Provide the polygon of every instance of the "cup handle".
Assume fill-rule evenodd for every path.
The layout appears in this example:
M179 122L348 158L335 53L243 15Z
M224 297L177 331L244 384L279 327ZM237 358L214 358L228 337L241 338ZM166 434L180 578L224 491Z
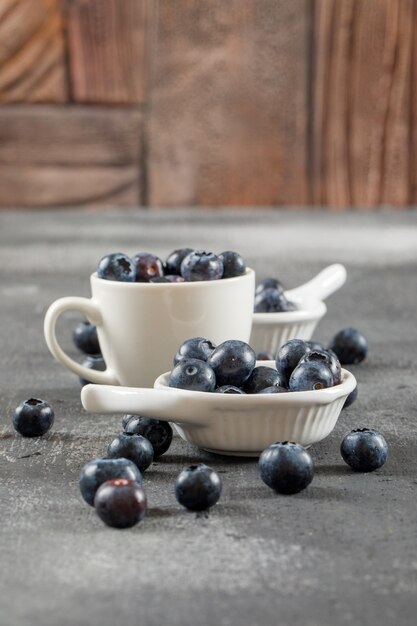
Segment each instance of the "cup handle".
M44 334L48 348L57 361L62 363L65 367L79 376L97 384L103 384L118 385L119 383L114 373L108 368L104 371L99 371L88 368L77 362L65 353L59 344L56 335L56 324L59 317L65 312L69 310L76 310L82 312L92 324L98 325L102 325L102 318L97 305L90 299L79 297L65 297L55 301L48 309L45 316L44 325Z

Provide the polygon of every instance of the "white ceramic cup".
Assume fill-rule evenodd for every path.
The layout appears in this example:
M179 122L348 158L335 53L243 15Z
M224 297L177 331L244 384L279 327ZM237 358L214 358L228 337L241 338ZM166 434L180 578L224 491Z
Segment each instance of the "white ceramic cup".
M229 339L236 339L248 342L250 338L254 300L255 272L248 268L244 275L223 280L176 283L131 283L102 280L95 273L91 277L92 299L80 297L65 297L54 302L47 311L44 323L44 331L46 342L53 356L72 372L94 383L140 387L152 387L156 378L162 373L172 368L173 357L184 340L201 335L217 344ZM77 310L83 313L91 323L96 325L100 346L107 368L104 372L89 369L77 362L64 352L57 341L56 332L56 323L60 315L69 310Z

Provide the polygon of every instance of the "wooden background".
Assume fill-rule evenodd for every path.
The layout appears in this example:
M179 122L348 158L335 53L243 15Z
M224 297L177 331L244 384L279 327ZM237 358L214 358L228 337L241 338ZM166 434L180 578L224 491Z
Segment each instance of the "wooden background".
M417 203L417 0L148 0L0 0L0 207L98 206L279 205L326 205L337 208L391 205L402 206Z

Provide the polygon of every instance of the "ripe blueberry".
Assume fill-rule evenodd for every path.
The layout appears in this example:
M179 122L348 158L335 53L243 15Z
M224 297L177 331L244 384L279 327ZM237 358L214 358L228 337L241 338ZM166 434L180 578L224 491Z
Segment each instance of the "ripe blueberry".
M122 478L118 478L107 481L100 486L95 495L94 502L95 509L97 514L106 525L116 528L128 528L135 525L144 519L147 506L146 496L143 487L135 481Z
M264 366L259 366L254 368L251 374L244 384L243 388L246 393L253 394L259 393L262 390L272 386L281 387L283 386L283 376L275 369Z
M226 251L219 254L219 259L222 261L224 270L222 278L228 278L238 276L245 274L246 270L246 264L242 256L236 252L230 251Z
M170 387L195 391L213 392L216 386L216 377L212 368L205 362L198 359L191 358L189 359L184 359L177 364L171 372L169 382Z
M101 353L98 339L96 326L91 324L87 321L83 322L80 322L75 328L73 332L73 339L74 343L79 350L89 355L98 355Z
M135 282L148 282L152 279L163 277L164 273L163 266L161 259L155 255L145 252L140 252L133 256L133 261L135 268Z
M79 485L82 497L90 506L94 506L94 499L97 489L105 482L114 478L123 478L141 483L142 479L140 471L133 462L125 458L119 458L115 459L94 459L85 464L80 472Z
M256 356L254 351L247 343L237 340L228 340L217 346L206 362L213 368L215 374L218 386L231 385L241 387L251 374L256 364Z
M335 352L338 358L343 365L353 364L357 364L363 361L367 354L368 348L368 344L364 335L354 328L345 328L337 333L331 342L329 348Z
M353 404L356 400L358 395L358 386L355 387L355 388L347 397L342 410L347 408Z
M216 346L210 341L201 337L196 337L185 340L178 350L174 358L174 365L178 364L182 360L192 358L206 361L208 357L212 354Z
M292 339L283 345L279 350L276 357L276 365L277 369L283 376L287 384L293 371L301 359L303 357L311 350L306 341L298 339Z
M182 248L174 251L168 256L165 262L165 274L180 275L181 273L181 264L184 258L194 250L190 248Z
M184 258L181 264L181 274L186 281L204 281L221 279L223 275L223 264L220 258L212 252L197 250L199 251L193 251Z
M101 259L97 268L97 276L101 279L125 282L135 282L135 268L132 259L128 256L122 253L113 253L106 256Z
M300 360L299 364L306 362L320 362L324 364L329 368L332 373L333 377L333 385L338 385L341 381L341 366L339 361L333 351L321 350L312 350L308 353Z
M51 406L45 401L41 399L30 398L19 405L14 411L12 416L13 426L18 433L25 437L38 437L44 435L52 427L54 420L54 412Z
M200 511L210 508L220 499L222 485L220 478L217 473L204 464L198 464L189 466L180 472L175 484L175 494L178 502L189 510Z
M271 287L263 290L255 296L254 308L254 312L258 313L267 312L287 312L296 310L296 305L288 300L283 292L275 288Z
M131 416L124 427L124 432L141 435L150 442L153 448L154 459L165 453L169 448L172 440L173 434L172 428L168 422L157 419L153 419L136 415L138 416Z
M305 361L299 363L291 375L289 383L289 391L300 391L317 390L333 386L333 375L328 366L324 363L320 361Z
M366 428L354 429L343 438L341 445L341 455L345 462L353 469L360 472L371 472L383 466L387 459L388 453L388 446L386 441L382 434L375 430Z
M259 460L259 468L261 479L270 487L279 493L284 494L295 494L306 488L312 481L314 474L314 467L312 459L310 455L304 447L297 443L285 442L277 442L263 451Z
M140 435L125 432L118 435L110 444L107 450L107 454L109 458L125 458L131 460L142 473L152 464L154 454L152 445L150 443L146 438Z

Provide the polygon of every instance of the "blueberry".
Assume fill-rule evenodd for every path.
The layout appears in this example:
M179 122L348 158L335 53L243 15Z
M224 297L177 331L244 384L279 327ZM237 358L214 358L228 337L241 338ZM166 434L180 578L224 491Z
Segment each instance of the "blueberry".
M353 328L345 328L337 333L328 347L335 352L338 358L343 365L353 364L357 364L363 361L367 355L368 345L366 338L357 330Z
M386 441L382 434L376 430L365 428L362 428L353 430L345 436L341 444L341 454L344 460L352 469L362 472L371 472L383 466L387 459L388 453L388 446Z
M254 312L258 313L267 312L284 312L293 311L297 308L295 304L287 300L287 299L283 292L273 288L266 288L255 296L254 308Z
M174 251L168 256L165 262L165 274L181 275L181 264L184 258L194 250L190 248L182 248Z
M304 357L310 350L307 342L299 339L292 339L283 345L279 350L276 357L276 365L277 369L283 376L285 381L288 383L290 377L293 371L298 364L302 357Z
M116 528L128 528L135 525L144 519L147 506L147 502L145 492L142 486L134 481L122 478L118 478L107 481L100 486L95 495L94 504L96 512L102 521L107 525Z
M299 492L306 488L312 481L314 474L314 467L312 459L310 455L304 447L297 443L285 442L277 442L263 451L259 460L259 468L261 479L270 487L279 493L284 494L294 494Z
M219 259L222 261L224 270L222 278L227 278L239 276L245 274L246 270L246 264L242 256L235 252L231 251L226 251L219 254Z
M99 355L101 352L98 339L96 326L91 324L87 321L83 322L80 322L75 328L73 332L73 339L74 343L79 350L89 355Z
M341 381L341 366L339 361L333 351L319 350L312 350L308 353L300 360L299 364L306 362L312 362L312 361L324 363L329 368L332 373L333 377L333 385L338 385Z
M257 295L261 293L265 290L271 288L279 291L283 293L284 291L283 285L282 285L280 281L274 278L268 277L262 281L258 284L255 291L255 295Z
M184 341L178 350L174 358L174 365L178 364L181 360L185 359L193 358L205 361L212 353L216 346L210 341L201 337L196 337Z
M195 391L212 392L216 386L216 377L212 368L205 362L198 359L191 358L182 360L175 366L171 372L169 382L170 387Z
M284 387L280 386L272 386L265 388L258 392L260 394L283 393L289 392L288 391L288 389Z
M110 444L107 450L107 454L109 458L123 458L128 459L134 463L141 472L144 472L152 463L154 454L152 445L146 438L140 435L128 433L125 432L118 435Z
M274 386L279 387L283 387L283 376L275 369L264 366L259 366L254 368L249 378L245 381L243 389L246 393L253 394L259 393L263 389Z
M213 368L215 374L218 386L231 385L241 387L251 374L256 364L256 356L254 351L247 343L237 340L227 340L218 346L212 353L206 362Z
M358 387L356 386L355 388L347 397L342 410L347 408L353 404L356 400L358 395Z
M304 361L299 363L291 375L289 383L289 387L290 391L299 391L318 390L333 386L333 375L328 366L324 363L320 361Z
M209 467L203 464L189 466L180 472L175 484L175 494L178 502L189 510L200 511L207 509L213 506L220 499L222 485L218 474Z
M163 264L160 258L155 255L145 252L140 252L133 256L133 261L135 268L135 282L148 282L152 279L163 277L164 273Z
M184 278L178 275L167 275L163 276L154 278L151 278L149 282L154 283L176 283L185 282Z
M184 258L181 264L181 274L186 281L204 281L221 279L223 275L223 264L220 258L211 252L198 250L199 251L193 251Z
M157 419L153 419L136 415L138 416L131 416L124 428L124 432L141 435L147 439L153 447L154 459L164 454L169 448L172 441L173 433L171 426L168 422Z
M111 479L118 478L123 478L141 483L142 481L141 473L133 462L125 458L119 458L115 459L94 459L85 464L80 472L79 485L82 497L89 505L93 506L94 502L94 498L97 490L103 483Z
M274 358L272 354L268 352L264 351L256 353L256 360L258 361L267 360L265 361L270 361L274 360Z
M97 276L101 279L125 282L135 282L135 268L132 259L128 256L122 253L114 253L106 256L101 259L97 268Z
M246 395L246 392L241 389L241 388L231 385L224 385L220 387L217 387L215 390L216 393L227 394L233 394Z
M106 368L106 364L101 356L96 356L90 355L83 360L82 365L90 369L100 371L104 371ZM90 383L90 381L83 377L79 377L80 385L84 386Z
M19 405L14 411L12 416L13 426L18 433L25 437L38 437L44 435L50 429L54 422L54 412L49 403L41 399L30 398Z

